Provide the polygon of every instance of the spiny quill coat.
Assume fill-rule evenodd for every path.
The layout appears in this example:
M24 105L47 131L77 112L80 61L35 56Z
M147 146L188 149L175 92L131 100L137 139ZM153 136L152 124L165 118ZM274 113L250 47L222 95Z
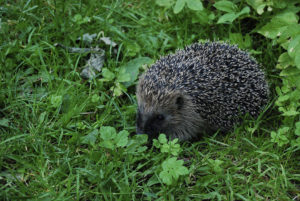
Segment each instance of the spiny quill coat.
M269 90L264 74L255 60L248 53L228 44L219 42L208 42L206 43L196 43L174 53L161 58L155 63L140 77L136 92L138 104L137 121L137 133L144 133L148 134L150 138L155 138L160 133L164 133L172 139L177 137L181 140L188 140L201 134L214 132L218 130L225 131L229 131L236 123L240 122L242 116L247 113L256 118L262 108L268 101Z

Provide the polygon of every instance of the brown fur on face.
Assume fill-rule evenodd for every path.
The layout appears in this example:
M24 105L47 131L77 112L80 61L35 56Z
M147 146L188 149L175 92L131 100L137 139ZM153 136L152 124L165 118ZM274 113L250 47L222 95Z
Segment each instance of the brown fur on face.
M186 93L182 91L173 90L163 90L157 91L157 94L153 94L153 91L147 91L147 87L143 86L148 82L145 82L144 77L141 77L139 83L137 90L138 109L137 120L137 133L141 134L144 133L148 134L150 138L156 138L159 133L163 133L167 135L170 139L178 138L181 140L187 140L197 136L201 131L205 133L205 122L196 111L196 108L191 98Z

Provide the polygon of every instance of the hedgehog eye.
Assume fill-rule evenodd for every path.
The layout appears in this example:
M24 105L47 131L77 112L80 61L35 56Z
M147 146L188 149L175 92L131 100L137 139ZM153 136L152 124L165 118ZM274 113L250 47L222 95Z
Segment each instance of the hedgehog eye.
M156 119L161 121L164 120L164 116L160 114L156 116Z
M179 98L178 96L176 100L176 104L179 110L180 109L183 107L184 102L183 97L179 96Z

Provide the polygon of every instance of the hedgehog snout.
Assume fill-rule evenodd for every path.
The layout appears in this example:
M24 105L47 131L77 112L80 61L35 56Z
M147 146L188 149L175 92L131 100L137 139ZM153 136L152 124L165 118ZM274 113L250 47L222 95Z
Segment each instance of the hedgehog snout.
M145 122L137 122L137 130L136 128L137 134L143 134L152 135L150 136L156 135L156 132L157 134L159 129L158 125L153 124L153 122L148 120Z
M138 111L136 122L136 133L139 134L146 134L150 137L148 138L157 138L160 132L161 134L162 132L165 119L165 115L161 114L156 114L158 113L152 114L142 114Z
M136 134L138 135L143 134L147 134L148 136L149 141L153 141L151 140L154 139L158 137L159 133L160 132L156 132L151 128L150 127L146 128L139 127L137 126L136 130Z

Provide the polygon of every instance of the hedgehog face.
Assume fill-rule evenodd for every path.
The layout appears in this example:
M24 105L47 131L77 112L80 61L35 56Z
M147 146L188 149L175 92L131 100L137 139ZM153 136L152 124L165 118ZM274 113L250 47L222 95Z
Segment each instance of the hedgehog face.
M145 133L149 135L149 138L156 138L161 133L163 133L169 136L172 135L172 128L176 122L176 118L179 118L180 114L180 111L183 107L183 100L181 97L177 97L174 103L173 101L167 105L159 105L151 104L145 105L145 102L141 101L139 104L137 115L137 132L138 134Z
M146 96L138 97L137 127L137 134L148 134L150 139L157 138L160 133L164 133L171 139L178 138L182 140L188 139L198 134L199 130L198 129L201 124L199 121L200 118L198 113L197 113L190 97L182 93L174 92L167 95L165 94L157 98L150 97ZM185 135L188 133L190 135Z
M149 135L149 138L157 138L159 133L166 133L167 129L168 123L172 117L169 114L165 113L154 113L146 114L138 110L137 117L137 133L140 134L145 133Z

